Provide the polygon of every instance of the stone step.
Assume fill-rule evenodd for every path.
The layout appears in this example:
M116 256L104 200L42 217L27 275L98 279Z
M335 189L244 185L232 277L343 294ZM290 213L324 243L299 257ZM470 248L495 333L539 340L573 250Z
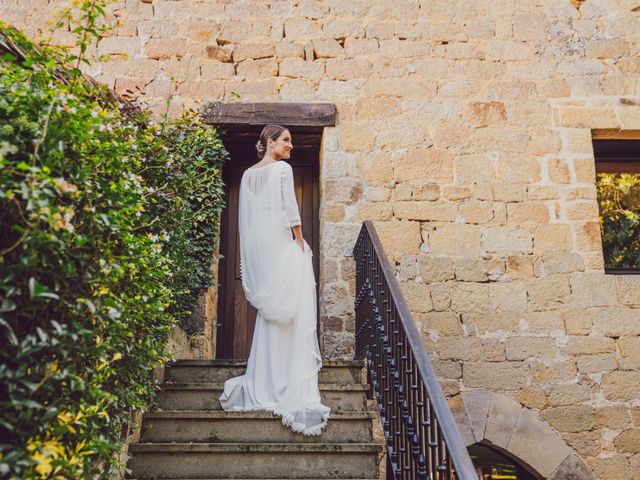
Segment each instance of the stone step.
M325 443L329 442L344 443L364 443L371 440L373 414L369 412L332 412L327 425L320 436L307 436L293 432L290 428L283 426L281 417L268 412L184 411L146 412L143 417L141 438L142 442L210 442L214 443L223 442L283 443L290 442Z
M158 408L162 410L222 410L218 398L222 394L224 383L163 383L156 397ZM369 385L352 383L342 384L319 384L322 402L334 411L367 411L366 394Z
M230 378L244 374L247 364L247 360L227 359L219 359L215 360L180 360L165 366L165 381L183 383L223 383ZM364 364L363 360L323 360L323 366L319 373L319 383L360 383Z
M129 452L132 456L128 463L130 471L128 478L145 479L169 478L174 479L220 479L265 478L310 479L349 478L353 479L378 478L378 454L383 449L380 445L369 443L332 444L320 443L265 443L261 444L243 443L140 443L129 445Z

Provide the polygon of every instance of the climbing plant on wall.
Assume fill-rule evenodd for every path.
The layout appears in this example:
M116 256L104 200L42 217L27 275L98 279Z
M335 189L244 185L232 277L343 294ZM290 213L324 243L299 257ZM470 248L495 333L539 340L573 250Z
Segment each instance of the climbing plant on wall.
M169 328L186 321L202 289L213 283L212 263L222 201L221 166L228 156L216 131L204 124L196 112L175 121L153 122L149 114L122 101L105 87L86 80L80 73L81 55L52 47L36 46L8 25L0 23L0 246L0 478L107 478L122 444L122 433L133 409L146 408L153 396L152 368L165 358L164 346ZM86 44L87 29L76 32ZM82 9L102 2L83 2Z

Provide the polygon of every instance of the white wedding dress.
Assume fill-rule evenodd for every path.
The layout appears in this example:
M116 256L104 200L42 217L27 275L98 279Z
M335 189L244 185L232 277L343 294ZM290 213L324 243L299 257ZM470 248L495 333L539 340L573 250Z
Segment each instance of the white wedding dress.
M247 299L257 310L254 334L245 374L226 381L219 400L224 411L246 411L265 410L281 416L283 424L304 435L320 435L328 420L330 408L322 404L318 386L318 374L322 364L316 333L316 293L311 250L305 241L303 251L292 237L291 227L301 223L294 191L293 171L290 165L282 160L266 166L246 169L241 179L239 205L240 267L243 289Z

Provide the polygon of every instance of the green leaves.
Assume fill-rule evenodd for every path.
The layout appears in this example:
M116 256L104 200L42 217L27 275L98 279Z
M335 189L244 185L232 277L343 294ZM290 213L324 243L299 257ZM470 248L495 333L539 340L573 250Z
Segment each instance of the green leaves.
M12 31L6 34L31 55L22 64L10 56L0 57L0 119L12 128L0 128L0 366L0 476L26 479L45 478L48 467L57 468L60 478L106 478L120 448L122 427L128 423L133 408L147 408L156 390L151 369L166 358L164 347L168 333L176 322L191 333L201 328L190 319L201 291L214 281L211 269L223 195L221 167L228 156L216 132L193 115L160 125L149 124L147 113L124 113L102 90L76 82L63 82L54 73L65 54L50 49L40 56L22 35Z
M607 173L597 174L597 195L600 213L599 219L602 229L602 238L605 267L640 268L640 174L623 173L619 174Z

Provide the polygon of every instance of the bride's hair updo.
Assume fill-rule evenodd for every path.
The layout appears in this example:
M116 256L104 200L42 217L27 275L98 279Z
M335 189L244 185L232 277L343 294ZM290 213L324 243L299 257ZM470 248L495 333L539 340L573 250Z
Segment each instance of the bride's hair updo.
M289 130L282 126L274 124L267 124L263 129L261 133L258 141L256 145L257 154L259 159L263 158L266 152L267 148L267 140L270 138L275 141L283 132Z

